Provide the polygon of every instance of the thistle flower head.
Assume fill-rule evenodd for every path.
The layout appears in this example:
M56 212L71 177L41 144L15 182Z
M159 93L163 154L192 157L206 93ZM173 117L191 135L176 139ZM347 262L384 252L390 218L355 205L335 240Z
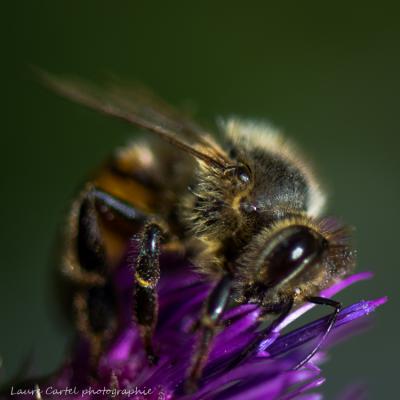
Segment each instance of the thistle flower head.
M338 316L335 326L321 350L300 370L293 370L294 366L308 355L318 337L324 333L329 317L324 317L283 334L284 329L314 306L306 304L292 312L270 336L259 345L258 352L234 368L229 367L229 361L254 339L260 311L257 306L248 304L235 307L224 314L222 328L216 337L197 391L190 395L185 393L184 386L187 371L191 361L197 335L190 330L198 316L205 298L212 286L180 261L163 260L163 269L158 291L160 303L159 318L154 340L160 356L159 362L154 367L148 364L137 327L131 322L132 299L132 272L123 264L115 275L114 282L119 291L121 327L96 365L96 377L90 372L88 344L81 338L73 349L71 357L55 375L40 384L40 395L36 392L36 398L51 399L102 399L119 398L159 400L190 400L211 399L215 400L290 399L320 399L320 395L313 391L325 381L318 366L323 361L326 349L337 341L359 329L362 317L368 314L385 302L386 298L359 302L343 309ZM371 273L358 273L343 280L322 292L321 296L330 297L358 281L370 278ZM32 393L21 392L21 397L32 398Z

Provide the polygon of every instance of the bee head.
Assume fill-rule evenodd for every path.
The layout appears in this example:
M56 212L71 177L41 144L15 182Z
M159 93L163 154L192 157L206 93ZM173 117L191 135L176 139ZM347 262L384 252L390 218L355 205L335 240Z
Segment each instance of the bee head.
M305 216L298 216L279 221L272 226L261 231L247 247L238 261L239 281L241 295L254 302L268 305L280 303L289 297L301 300L313 293L331 285L335 281L347 273L355 264L354 252L349 245L349 230L330 218L315 221Z
M217 168L200 160L196 172L196 182L194 186L190 188L190 194L184 203L184 207L187 224L196 235L198 237L204 237L211 240L222 240L245 225L242 208L242 199L246 197L251 191L253 186L253 179L252 172L246 163L236 161L231 163L227 163L224 168Z

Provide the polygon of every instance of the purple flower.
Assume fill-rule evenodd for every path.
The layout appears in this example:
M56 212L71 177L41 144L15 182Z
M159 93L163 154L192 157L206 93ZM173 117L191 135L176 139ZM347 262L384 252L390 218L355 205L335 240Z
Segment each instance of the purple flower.
M197 392L189 395L184 392L185 376L191 360L197 336L190 329L198 316L203 302L211 287L182 260L170 260L164 256L161 262L162 272L159 288L160 310L154 341L161 359L156 366L149 366L136 326L131 322L133 272L123 264L116 273L114 279L120 295L121 327L108 348L98 361L96 378L90 373L88 351L88 346L83 339L79 339L72 352L72 358L52 377L39 383L42 399L108 399L112 398L147 399L178 399L182 400L219 399L239 400L266 399L321 399L320 395L312 392L324 382L319 365L324 359L324 351L335 342L357 331L364 323L359 318L368 314L387 301L385 297L370 301L361 301L343 309L338 316L335 326L319 352L300 370L293 370L294 366L308 354L326 328L327 316L284 334L279 332L314 306L307 304L293 311L270 337L259 345L259 352L232 369L228 361L254 338L259 310L255 305L241 305L226 312L223 318L225 326L216 337ZM356 282L371 278L373 274L364 272L349 277L322 292L321 296L330 297ZM25 393L25 397L35 397L30 393ZM13 386L14 394L19 390Z

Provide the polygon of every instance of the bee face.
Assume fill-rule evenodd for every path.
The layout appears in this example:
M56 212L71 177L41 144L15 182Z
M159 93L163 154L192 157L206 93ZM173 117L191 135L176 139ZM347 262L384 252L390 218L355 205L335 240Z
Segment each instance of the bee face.
M316 217L321 211L324 202L324 198L310 170L302 163L294 157L294 152L290 145L282 141L280 136L265 125L245 122L237 120L230 120L222 126L225 136L227 166L223 171L200 160L194 194L196 199L188 203L188 225L192 232L217 239L222 236L228 225L230 230L244 229L253 236L259 228L292 214L306 213Z
M201 178L197 197L201 199L200 207L194 209L195 220L190 220L196 236L203 237L207 245L212 247L219 240L223 242L226 238L225 246L238 247L237 251L230 251L229 261L235 278L236 298L242 301L248 301L273 308L292 298L300 302L339 279L353 268L355 263L354 251L350 247L348 229L332 219L323 219L319 217L323 209L325 198L310 168L303 162L294 148L266 125L234 120L230 120L222 126L225 133L230 163L238 167L231 172L236 176L236 183L223 176L216 178L209 171ZM222 267L222 263L209 267L217 260L205 257L204 265L200 257L195 263L210 274ZM202 184L208 178L210 183L202 192ZM242 173L243 179L237 179Z

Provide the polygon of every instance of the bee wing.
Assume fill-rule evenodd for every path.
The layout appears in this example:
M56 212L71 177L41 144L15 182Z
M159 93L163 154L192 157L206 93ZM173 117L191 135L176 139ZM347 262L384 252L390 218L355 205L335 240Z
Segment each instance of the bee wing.
M101 113L124 121L132 125L152 132L164 140L212 166L224 169L229 164L229 160L225 153L218 145L209 133L150 92L142 87L122 84L114 81L104 86L97 86L84 81L73 78L61 78L39 71L40 78L45 85L60 95Z
M175 132L175 134L199 143L205 142L205 137L210 135L204 128L200 126L185 115L157 96L147 88L139 84L126 83L113 79L112 83L108 86L112 95L132 111L148 120L168 128L171 131Z

